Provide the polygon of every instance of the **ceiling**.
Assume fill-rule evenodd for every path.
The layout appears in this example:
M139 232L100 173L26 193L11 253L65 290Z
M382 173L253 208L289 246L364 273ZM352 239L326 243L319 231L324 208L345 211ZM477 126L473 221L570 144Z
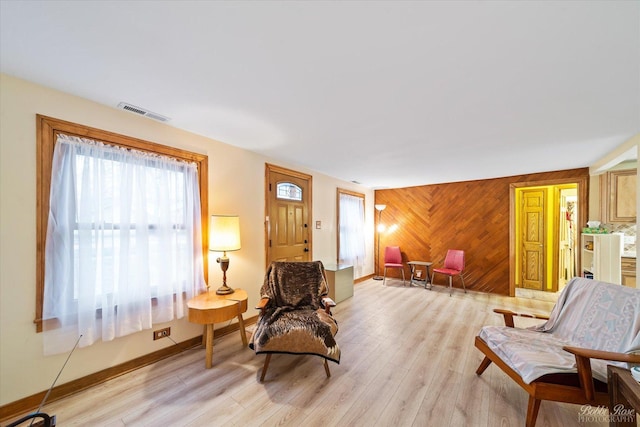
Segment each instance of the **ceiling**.
M589 166L640 131L640 1L495 2L489 1L396 1L217 2L209 1L26 1L0 0L0 71L113 107L124 101L170 118L169 125L348 181L357 181L370 188L389 188L478 179Z

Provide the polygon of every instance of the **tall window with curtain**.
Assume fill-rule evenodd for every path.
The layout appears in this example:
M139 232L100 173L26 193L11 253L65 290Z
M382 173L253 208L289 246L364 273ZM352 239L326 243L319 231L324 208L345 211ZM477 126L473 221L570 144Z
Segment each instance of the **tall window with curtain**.
M339 250L338 257L340 263L351 264L354 268L354 275L357 277L361 276L364 265L366 249L365 250L364 198L363 194L338 189L338 223L339 227L338 244Z
M88 346L99 340L107 341L152 327L152 324L183 317L185 302L206 287L203 271L201 211L198 172L196 164L152 153L123 148L88 139L58 134L53 156L45 253L43 319L45 355L68 351L81 335L80 346Z

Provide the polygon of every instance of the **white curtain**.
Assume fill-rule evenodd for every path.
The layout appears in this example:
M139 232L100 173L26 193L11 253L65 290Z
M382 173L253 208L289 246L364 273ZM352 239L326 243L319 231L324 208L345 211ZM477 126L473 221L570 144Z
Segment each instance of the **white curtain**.
M354 269L354 275L357 277L361 276L364 265L365 251L364 212L364 199L356 196L344 193L340 193L339 204L340 232L340 251L339 258L341 262L353 265Z
M45 279L43 313L45 355L69 351L81 334L80 347L90 345L99 340L107 341L152 327L153 323L164 322L183 317L187 300L205 288L202 252L200 198L196 165L157 155L107 145L96 141L60 135L54 151L45 257Z

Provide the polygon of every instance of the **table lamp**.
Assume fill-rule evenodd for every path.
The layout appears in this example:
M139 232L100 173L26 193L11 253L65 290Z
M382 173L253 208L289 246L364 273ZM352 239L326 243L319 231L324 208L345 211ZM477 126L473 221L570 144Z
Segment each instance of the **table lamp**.
M226 253L228 251L233 251L241 249L239 221L239 217L232 215L212 215L210 222L210 232L209 247L210 251L219 252L223 252L223 256L216 259L217 262L220 263L223 274L223 283L221 287L216 290L216 294L221 295L231 294L235 291L227 286L226 277L226 272L229 266L229 259Z

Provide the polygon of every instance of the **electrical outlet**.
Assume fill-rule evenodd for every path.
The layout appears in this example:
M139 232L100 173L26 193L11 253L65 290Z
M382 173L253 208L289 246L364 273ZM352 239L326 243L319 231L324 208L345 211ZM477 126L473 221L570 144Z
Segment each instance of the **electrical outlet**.
M169 337L170 335L170 327L167 327L153 332L153 340L157 340L162 338Z

